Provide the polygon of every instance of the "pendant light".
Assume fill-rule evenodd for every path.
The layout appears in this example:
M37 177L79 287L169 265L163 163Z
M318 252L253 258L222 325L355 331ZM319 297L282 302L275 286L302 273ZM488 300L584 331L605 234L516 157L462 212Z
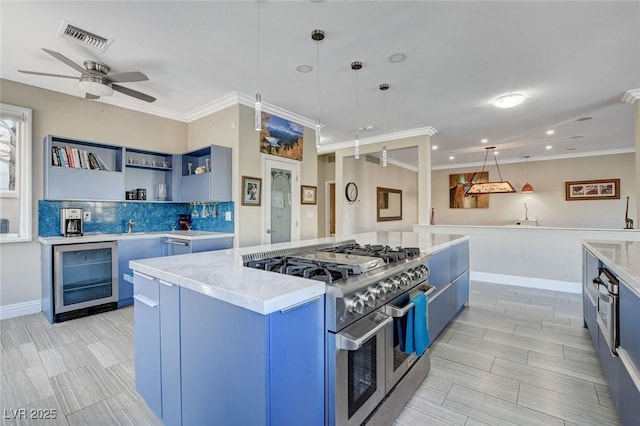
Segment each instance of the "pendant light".
M379 85L379 89L383 95L383 135L386 135L386 92L390 87L388 83L383 83ZM382 153L382 166L387 168L388 160L388 155L386 145L384 145Z
M256 93L256 97L254 109L254 127L256 131L261 131L262 127L262 106L260 90L260 0L258 0L257 27L257 69L258 89Z
M528 164L530 156L526 155L528 156L525 156L526 160L526 175L527 177L526 182L523 186L521 190L521 193L531 193L535 192L533 186L529 183L528 174Z
M498 193L512 193L516 192L512 185L507 181L503 181L494 151L495 147L485 147L486 152L482 170L484 173L487 157L490 150L493 154L494 160L498 170L500 181L487 182L483 183L473 183L475 172L471 180L472 184L465 194L466 195L474 195Z
M354 122L354 126L356 133L354 139L354 156L356 160L360 158L359 151L359 145L360 141L359 138L357 122L358 114L358 81L357 72L363 67L362 63L358 61L351 62L351 69L356 71L355 76L355 107Z
M321 132L320 109L320 47L320 43L325 37L324 30L316 29L311 32L311 37L316 43L316 86L317 92L317 121L315 127L315 136L316 148L320 148L321 138Z

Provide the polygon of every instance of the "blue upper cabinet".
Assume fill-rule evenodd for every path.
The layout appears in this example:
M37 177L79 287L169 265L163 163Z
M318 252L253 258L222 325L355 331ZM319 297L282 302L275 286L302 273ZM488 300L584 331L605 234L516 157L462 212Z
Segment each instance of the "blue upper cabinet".
M44 147L44 199L57 200L122 200L124 196L123 147L69 139L49 135L45 140Z
M231 148L213 145L181 155L179 178L179 201L186 202L227 201L232 200L231 189Z
M174 165L179 159L178 155L154 152L130 148L126 148L125 171L125 190L137 194L137 189L144 189L146 194L146 201L175 201L177 197L177 181L173 172Z

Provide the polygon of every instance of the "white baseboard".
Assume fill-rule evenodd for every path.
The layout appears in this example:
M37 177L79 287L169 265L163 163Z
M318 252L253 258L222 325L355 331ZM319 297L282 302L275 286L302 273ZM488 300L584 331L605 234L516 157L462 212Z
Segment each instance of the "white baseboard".
M524 287L553 290L580 294L582 291L582 285L578 282L563 281L529 277L490 273L471 271L470 274L470 279L474 281L491 282L491 283L502 284Z
M34 300L32 301L25 302L9 305L0 306L0 320L6 319L37 313L42 311L42 300Z

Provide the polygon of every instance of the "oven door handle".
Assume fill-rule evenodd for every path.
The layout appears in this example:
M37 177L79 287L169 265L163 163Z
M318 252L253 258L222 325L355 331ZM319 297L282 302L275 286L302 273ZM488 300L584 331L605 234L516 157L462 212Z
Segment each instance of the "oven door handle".
M402 307L397 306L392 304L385 305L385 313L393 318L400 318L405 316L409 310L413 308L415 303L411 302ZM436 291L435 287L431 286L425 286L429 288L425 291L423 290L424 295L429 295Z
M360 349L363 344L382 329L393 322L393 318L386 316L384 320L379 323L373 328L360 337L355 339L348 335L340 333L336 335L336 345L337 349L343 350L354 351Z
M608 294L602 293L596 285L594 285L594 288L599 299L601 299L608 304L611 304L613 300L612 301L612 297Z

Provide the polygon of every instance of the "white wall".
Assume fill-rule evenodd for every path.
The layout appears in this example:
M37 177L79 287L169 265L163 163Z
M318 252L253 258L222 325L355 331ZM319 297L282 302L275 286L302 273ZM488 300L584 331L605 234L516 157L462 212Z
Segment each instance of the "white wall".
M344 171L343 176L344 182L354 182L358 187L358 200L352 204L344 202L343 207L343 231L344 235L373 231L411 231L413 224L417 223L418 215L418 199L417 195L418 179L418 173L390 164L386 167L366 161L362 155L359 160L349 157L344 159ZM377 187L383 187L402 190L402 220L377 222ZM336 197L344 197L344 191L336 188Z
M636 203L637 193L635 171L635 153L541 161L528 161L528 181L534 186L535 192L531 194L491 194L489 209L449 209L449 175L455 173L479 171L482 167L470 167L432 171L432 204L435 209L436 224L469 225L498 225L511 224L525 217L525 202L528 206L528 219L537 219L540 226L582 228L598 228L619 229L624 228L626 196L630 196L629 207L629 215L637 222ZM620 177L621 183L620 200L565 201L565 181L608 179ZM527 178L527 163L500 164L503 179L510 181L518 192ZM494 165L485 169L489 171L490 180L499 180L497 171Z
M32 171L33 225L33 242L0 244L0 306L29 302L41 299L40 245L37 241L37 201L43 197L43 140L49 134L169 153L178 153L186 151L187 124L101 103L37 88L3 79L0 82L0 100L5 103L33 109Z

